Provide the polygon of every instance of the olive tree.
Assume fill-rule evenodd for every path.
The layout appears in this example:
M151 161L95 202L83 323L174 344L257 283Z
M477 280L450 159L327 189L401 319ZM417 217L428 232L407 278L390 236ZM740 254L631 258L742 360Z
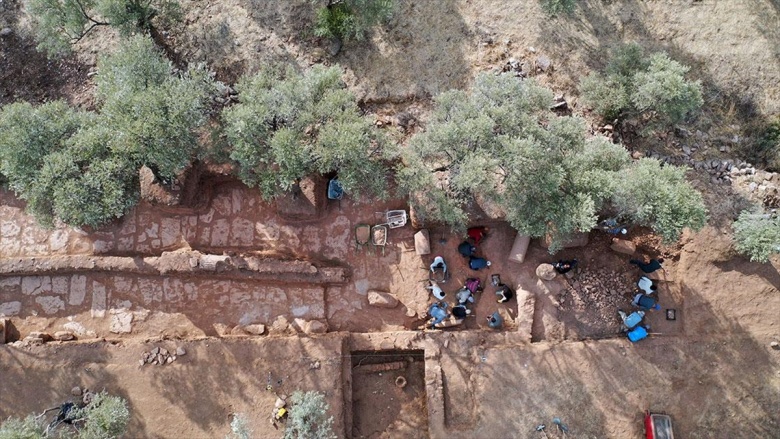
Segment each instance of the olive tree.
M27 208L44 225L50 225L59 220L71 225L96 227L122 215L138 201L138 169L143 165L150 167L164 180L172 178L187 166L198 151L198 135L207 110L205 105L214 86L213 81L201 68L177 74L169 62L162 57L148 38L139 36L130 39L115 53L99 61L100 71L97 77L97 112L77 112L58 102L35 107L28 104L13 104L0 110L0 172L7 176L11 188L27 201Z
M297 391L292 394L291 400L291 404L284 434L284 439L335 439L336 437L332 430L333 418L326 415L329 407L323 394L319 392L313 391L303 392Z
M112 128L114 133L108 144L113 153L137 165L147 165L164 178L171 178L188 165L198 150L198 130L204 125L208 98L214 91L214 84L209 74L200 66L185 72L175 72L173 66L155 47L150 39L142 36L137 36L130 39L115 53L101 59L98 64L99 72L96 78L98 103L102 120Z
M702 196L685 179L686 168L666 165L655 159L643 158L626 168L622 174L620 184L616 187L612 202L622 214L630 219L633 223L650 227L668 242L676 241L684 228L700 229L706 224L707 214Z
M165 26L180 19L181 13L179 4L173 0L26 0L25 5L32 18L39 49L53 56L61 55L70 51L71 45L78 42L97 27L104 26L114 27L126 35L139 31L154 31L156 21Z
M550 250L554 252L571 233L587 231L594 227L599 213L607 207L615 208L638 223L650 226L669 239L675 239L683 227L700 228L706 216L701 196L683 179L684 172L676 168L662 168L655 160L633 164L626 149L601 137L586 139L586 123L579 117L559 117L549 110L553 93L529 81L522 81L508 75L497 76L484 74L477 77L471 92L449 91L437 97L432 117L425 130L411 139L398 172L399 187L410 196L410 203L420 219L442 222L460 230L469 222L469 211L475 199L485 199L500 207L509 223L519 231L533 237L549 235L552 239Z
M336 172L345 191L357 195L371 195L383 197L387 194L385 160L390 152L385 137L372 123L361 115L352 94L345 89L339 68L316 66L302 75L289 69L283 71L266 69L251 77L242 79L237 86L240 102L223 112L226 138L232 147L230 157L238 163L238 175L247 185L259 187L266 198L272 198L291 188L295 180L311 174L325 174Z
M21 102L8 105L0 108L0 172L8 179L10 188L23 196L29 189L39 172L45 158L49 153L63 149L68 138L72 135L90 118L88 114L71 109L63 101L54 101L35 107L28 103Z
M780 253L780 219L774 214L767 214L759 212L754 212L746 210L741 213L736 221L733 225L735 245L737 251L749 257L751 261L762 262L768 262L771 255Z

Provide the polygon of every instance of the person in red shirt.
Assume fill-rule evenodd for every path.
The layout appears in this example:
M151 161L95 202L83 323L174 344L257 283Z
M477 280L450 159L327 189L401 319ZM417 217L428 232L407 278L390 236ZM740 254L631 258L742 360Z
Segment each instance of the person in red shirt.
M487 236L489 228L482 226L478 226L476 227L472 227L467 229L467 234L469 239L473 240L475 245L477 245Z

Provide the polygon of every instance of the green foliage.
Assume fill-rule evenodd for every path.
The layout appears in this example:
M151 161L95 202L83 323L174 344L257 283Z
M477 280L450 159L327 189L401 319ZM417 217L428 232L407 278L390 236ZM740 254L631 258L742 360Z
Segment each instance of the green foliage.
M336 437L332 430L333 417L327 417L327 412L329 407L322 393L313 391L305 392L295 391L291 398L292 404L289 410L289 414L284 434L284 439L335 439Z
M543 9L548 15L552 16L556 16L560 14L569 14L573 12L576 6L576 0L540 0L541 5Z
M154 26L153 20L157 19L165 27L181 18L181 8L175 0L26 0L25 5L32 17L39 49L53 56L61 55L70 51L71 44L76 43L97 26L111 26L117 28L121 33L128 35L137 31L150 31Z
M0 427L0 439L41 439L47 437L62 437L82 439L115 439L123 436L130 418L130 413L125 400L121 397L110 395L104 392L100 392L94 396L93 400L86 406L79 408L75 408L70 412L69 417L75 420L74 425L78 426L77 432L73 435L70 430L59 429L45 433L44 420L29 416L23 420L9 417Z
M59 101L36 107L27 104L12 104L0 110L0 171L9 178L9 186L27 201L27 208L44 225L52 225L57 219L71 225L96 227L122 215L138 201L137 170L146 164L164 179L173 177L189 164L198 151L198 132L205 119L205 103L214 83L202 69L195 69L188 73L175 75L169 62L162 58L147 38L140 36L130 39L118 52L100 61L100 73L96 79L99 113L77 113Z
M336 38L343 40L363 40L371 28L375 25L386 22L392 17L395 9L395 0L329 0L327 6L317 9L314 32L316 36Z
M706 224L707 214L702 196L684 178L686 169L663 164L656 159L644 158L628 167L621 175L621 181L615 191L613 202L623 216L630 218L633 223L650 227L668 242L672 242L678 239L683 229L687 227L698 231Z
M553 93L531 81L521 81L508 75L485 75L477 77L471 92L455 91L445 92L436 98L436 105L426 130L414 136L410 141L397 175L400 189L410 196L410 203L421 220L445 223L455 229L462 229L467 225L474 200L482 200L504 212L509 223L520 232L535 237L552 236L552 253L574 232L587 231L594 227L599 212L607 206L618 206L625 215L653 228L668 239L676 238L683 227L701 227L706 216L701 198L683 179L684 172L673 167L661 168L655 160L634 165L625 149L601 137L586 139L586 123L578 117L558 117L549 110Z
M761 262L763 263L768 262L771 255L780 253L780 219L774 214L766 214L743 211L733 225L735 245L737 251L749 257L751 261Z
M26 193L39 172L45 158L49 153L62 149L66 140L78 130L89 117L84 113L79 113L71 109L62 100L35 107L27 103L16 103L0 108L0 171L9 179L11 188L18 193Z
M184 74L174 76L173 67L155 48L150 39L140 36L131 39L116 53L102 59L99 63L99 73L96 80L101 116L115 131L108 146L114 153L138 165L146 165L155 170L164 178L172 178L187 165L198 150L197 130L205 123L206 100L215 87L207 74L201 69L194 69Z
M761 123L761 126L756 129L758 133L757 137L750 151L751 159L756 159L766 164L767 170L774 171L780 170L780 116L767 123Z
M226 436L226 439L251 439L253 431L249 428L248 422L244 414L239 413L234 415L232 420L230 424L231 432L230 434Z
M40 439L44 438L44 426L31 415L23 419L13 418L9 418L0 425L0 439Z
M345 191L357 196L365 194L383 197L387 194L385 158L389 152L386 139L369 121L361 116L353 96L345 89L339 68L316 66L302 75L289 70L282 72L267 69L254 76L244 79L237 85L241 102L224 111L225 134L232 147L231 158L239 163L238 175L247 185L260 187L265 198L272 198L289 189L296 179L315 173L324 174L336 172Z
M110 395L104 392L100 392L94 396L94 399L85 407L77 412L76 418L85 418L85 423L78 433L78 439L112 439L121 437L124 433L130 418L130 413L125 400L118 396Z
M685 80L684 75L688 72L689 68L678 63L662 53L656 53L650 59L650 64L647 70L636 74L634 78L636 85L636 89L632 94L632 101L638 111L643 112L654 111L662 122L669 124L681 122L687 115L696 111L703 105L700 81L690 82Z
M671 59L664 53L655 53L648 57L637 43L631 43L614 50L603 74L594 73L583 79L580 89L584 99L596 112L607 120L634 115L649 115L654 124L673 124L681 122L689 115L699 110L703 104L700 81L687 81L684 76L690 69Z

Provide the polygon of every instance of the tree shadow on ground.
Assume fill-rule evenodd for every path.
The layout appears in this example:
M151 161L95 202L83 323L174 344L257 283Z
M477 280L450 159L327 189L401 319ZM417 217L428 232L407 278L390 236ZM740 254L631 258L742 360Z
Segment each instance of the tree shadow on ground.
M357 98L364 103L402 102L425 99L451 89L464 88L471 79L465 52L473 39L472 32L460 14L458 4L453 0L444 0L436 2L417 2L405 0L398 2L396 14L387 25L376 27L373 37L363 42L347 43L334 61L349 69L357 82Z
M88 77L89 67L78 61L74 54L59 60L48 59L46 55L36 49L36 42L29 36L20 31L19 20L21 2L2 2L0 6L0 12L13 33L0 37L0 105L23 101L35 104L60 99L66 100L72 105L92 106L90 87L83 85L91 83Z

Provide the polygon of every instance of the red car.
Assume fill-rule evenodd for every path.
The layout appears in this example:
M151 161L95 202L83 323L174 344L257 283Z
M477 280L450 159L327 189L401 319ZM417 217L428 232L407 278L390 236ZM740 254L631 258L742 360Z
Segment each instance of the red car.
M661 414L652 414L646 410L644 424L645 422L646 439L674 439L674 435L670 416Z

